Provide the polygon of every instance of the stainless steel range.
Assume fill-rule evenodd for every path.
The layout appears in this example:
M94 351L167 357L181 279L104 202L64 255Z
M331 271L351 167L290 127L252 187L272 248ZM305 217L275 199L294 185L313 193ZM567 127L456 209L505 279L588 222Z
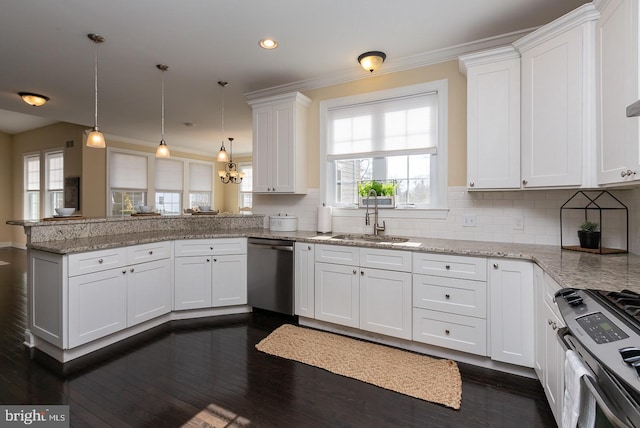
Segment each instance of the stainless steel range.
M615 292L566 288L556 293L556 302L567 327L559 332L566 347L575 350L594 375L583 378L586 385L596 399L600 423L595 426L640 427L640 294L627 290Z

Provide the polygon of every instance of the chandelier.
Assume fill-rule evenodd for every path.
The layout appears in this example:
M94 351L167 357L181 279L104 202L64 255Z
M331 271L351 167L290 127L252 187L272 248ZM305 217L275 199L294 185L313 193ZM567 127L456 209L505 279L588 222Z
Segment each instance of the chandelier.
M225 162L225 170L219 170L218 174L222 182L225 184L231 183L236 184L240 184L244 177L245 173L239 171L236 163L232 159L232 145L234 138L229 137L229 157L227 162Z

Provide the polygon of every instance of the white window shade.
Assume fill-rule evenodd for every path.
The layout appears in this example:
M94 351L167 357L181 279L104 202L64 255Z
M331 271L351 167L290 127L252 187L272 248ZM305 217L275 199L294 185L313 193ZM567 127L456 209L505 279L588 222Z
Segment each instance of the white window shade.
M438 98L437 93L423 93L415 95L382 100L362 104L332 108L327 113L328 122L327 160L351 159L355 157L374 157L419 154L437 154L437 124Z
M212 189L212 165L207 164L195 163L189 163L189 190L193 192L210 192Z
M52 153L46 153L47 167L47 181L46 185L48 190L63 190L64 186L64 160L63 153L59 152Z
M111 152L110 157L109 169L110 175L110 187L117 189L138 189L147 190L147 156L142 156L116 152Z
M184 165L183 161L166 159L156 159L155 168L155 188L159 190L170 191L183 191L183 171Z

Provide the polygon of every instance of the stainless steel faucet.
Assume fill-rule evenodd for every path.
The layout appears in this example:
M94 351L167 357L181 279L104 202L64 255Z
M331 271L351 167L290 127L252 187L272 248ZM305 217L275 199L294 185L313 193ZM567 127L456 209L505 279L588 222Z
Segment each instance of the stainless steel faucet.
M384 231L386 226L385 221L383 221L382 227L378 223L378 203L377 194L375 190L371 189L367 197L369 200L372 194L373 194L375 202L374 207L374 223L373 232L374 236L378 236L379 232ZM369 225L370 223L369 205L369 201L367 201L367 204L365 218L365 225Z

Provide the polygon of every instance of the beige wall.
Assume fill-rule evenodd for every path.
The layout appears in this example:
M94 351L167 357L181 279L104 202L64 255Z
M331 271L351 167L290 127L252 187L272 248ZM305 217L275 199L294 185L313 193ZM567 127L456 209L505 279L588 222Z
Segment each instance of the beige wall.
M11 143L12 139L10 135L0 132L0 152L5 155L0 156L0 194L4 202L13 200L12 177L12 145ZM6 225L6 221L14 218L12 210L12 204L5 203L0 205L0 245L7 245L11 243L13 229L18 227Z
M309 110L307 137L307 145L308 188L319 188L319 112L319 105L320 101L382 90L443 79L447 79L449 96L448 115L448 186L464 186L466 182L466 78L459 73L457 60L390 74L373 75L365 79L313 90L305 91L305 95L313 100Z

